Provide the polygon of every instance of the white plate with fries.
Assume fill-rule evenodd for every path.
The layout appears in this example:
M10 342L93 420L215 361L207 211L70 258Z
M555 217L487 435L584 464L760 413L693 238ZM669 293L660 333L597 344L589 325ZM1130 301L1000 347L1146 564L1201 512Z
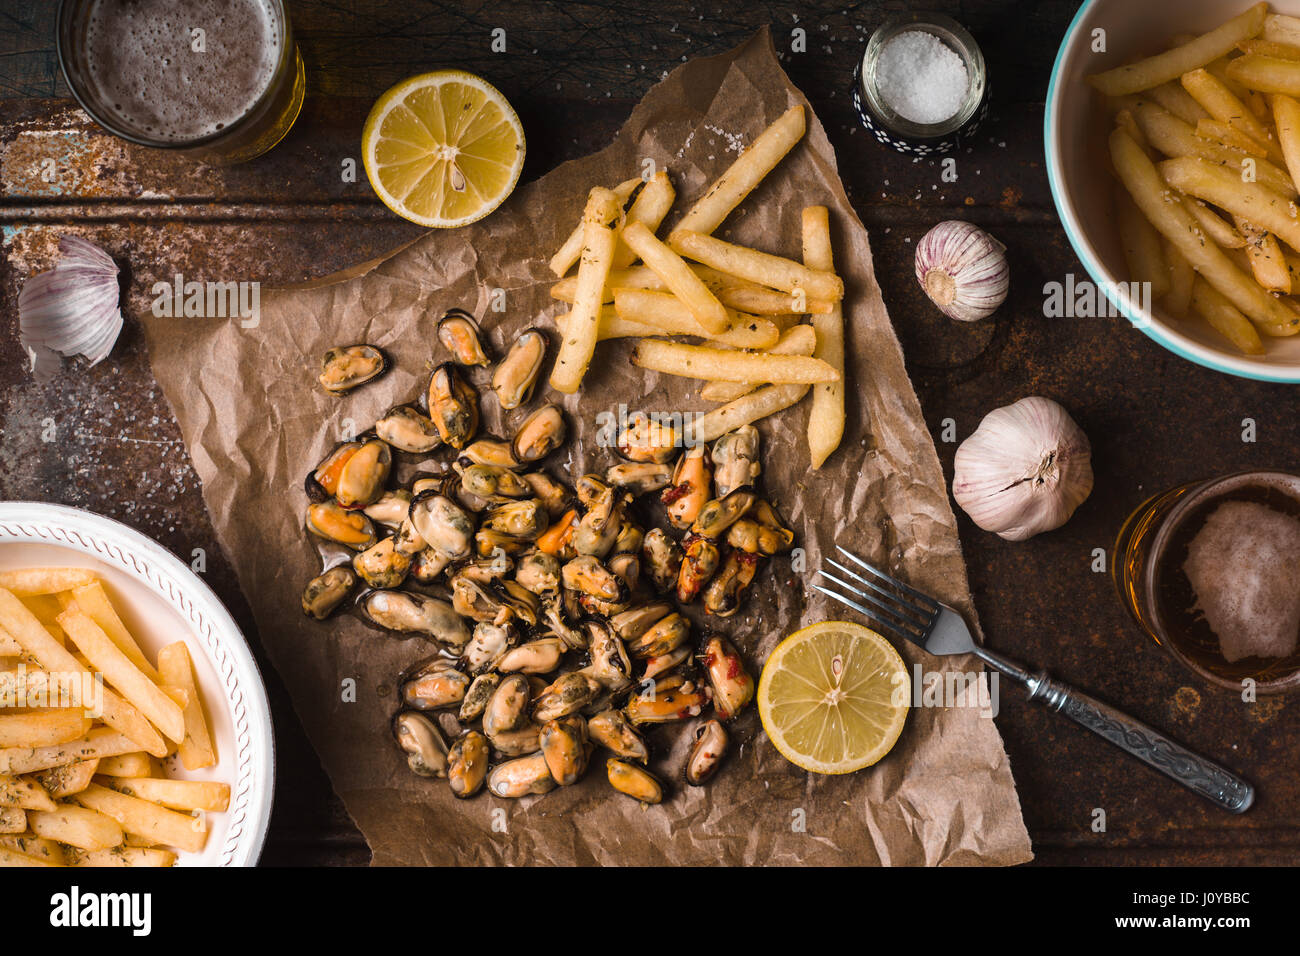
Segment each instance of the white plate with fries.
M119 522L74 508L35 502L0 502L0 866L62 864L96 866L243 866L256 864L264 842L273 796L274 744L266 694L257 667L237 625L207 585L163 547Z
M1300 1L1288 0L1252 5L1242 0L1087 0L1073 21L1058 53L1048 92L1045 135L1051 191L1071 243L1090 275L1122 313L1162 346L1198 364L1231 374L1268 381L1300 382L1300 224L1297 220L1300 174Z

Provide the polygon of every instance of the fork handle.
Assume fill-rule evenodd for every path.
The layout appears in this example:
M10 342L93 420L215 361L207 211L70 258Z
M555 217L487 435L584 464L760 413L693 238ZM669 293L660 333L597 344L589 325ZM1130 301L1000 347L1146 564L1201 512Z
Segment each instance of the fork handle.
M975 653L994 668L1028 687L1030 700L1039 700L1050 709L1058 711L1191 790L1233 813L1244 813L1253 803L1255 794L1253 786L1228 770L1180 745L1156 730L1112 707L1051 678L1044 670L1032 675L1014 662L980 646Z

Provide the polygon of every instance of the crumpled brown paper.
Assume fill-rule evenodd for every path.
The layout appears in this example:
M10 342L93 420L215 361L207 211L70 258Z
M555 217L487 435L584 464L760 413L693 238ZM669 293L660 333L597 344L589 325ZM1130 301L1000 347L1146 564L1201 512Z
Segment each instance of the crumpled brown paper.
M460 306L481 317L498 355L529 324L554 329L547 260L578 219L592 184L611 185L642 171L646 157L669 170L678 191L677 215L773 118L804 98L783 73L765 30L732 52L686 63L645 95L611 146L522 187L485 221L459 230L431 233L386 258L310 284L264 294L260 326L246 330L237 321L145 319L153 367L181 425L221 542L235 566L265 645L337 790L370 844L376 864L1012 864L1032 855L1007 759L995 724L975 708L914 707L895 750L873 769L838 778L808 774L785 762L762 734L753 707L738 721L725 769L704 789L679 783L689 733L683 725L659 734L655 770L675 784L666 803L648 809L610 789L598 758L581 784L522 801L454 799L445 783L413 777L390 737L397 674L432 650L420 641L394 639L341 615L322 625L305 619L299 607L302 585L320 570L316 552L304 533L302 477L347 429L362 431L391 405L415 398L440 355L433 324L446 308ZM795 527L810 570L840 542L975 618L944 479L873 273L868 237L845 196L825 132L809 110L809 135L722 227L721 236L798 259L801 208L824 203L831 211L836 267L845 279L849 405L845 443L819 472L810 472L805 439L807 402L762 423L764 487ZM666 411L701 410L697 383L633 369L626 342L602 343L580 394L565 398L572 438L551 472L603 471L614 455L594 442L597 412L628 408ZM813 576L782 558L770 562L741 614L720 625L741 647L755 674L776 642L799 626L848 613L806 587ZM320 354L331 346L364 341L380 346L396 361L393 372L344 398L328 397L314 382ZM507 436L529 406L505 416L491 399L483 402L484 431ZM902 655L930 670L978 670L973 659L940 660L905 645ZM356 679L356 702L343 702L342 681ZM504 290L506 312L490 310L496 289Z

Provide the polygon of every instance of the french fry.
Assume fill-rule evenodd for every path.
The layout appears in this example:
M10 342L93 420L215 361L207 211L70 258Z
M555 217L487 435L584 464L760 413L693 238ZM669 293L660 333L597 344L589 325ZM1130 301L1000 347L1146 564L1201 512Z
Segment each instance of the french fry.
M1171 313L1180 317L1186 315L1190 307L1193 282L1195 278L1195 272L1191 265L1168 238L1160 237L1164 260L1168 271L1169 287L1163 299L1164 304Z
M92 723L81 711L70 709L47 709L15 715L6 714L0 715L0 748L37 748L62 744L78 739L90 731Z
M92 783L88 788L72 798L76 803L105 815L116 821L124 831L136 833L153 840L158 844L193 852L200 852L206 843L208 832L205 820L200 816L192 816L166 809L154 803L118 792Z
M1120 109L1115 116L1115 123L1125 130L1146 152L1150 152L1149 144L1129 109Z
M805 133L806 121L802 104L789 109L753 141L681 219L671 235L669 245L679 232L690 231L710 235L789 152Z
M151 847L137 847L125 845L106 850L80 852L69 864L76 867L99 867L103 868L124 867L169 867L174 865L177 855L169 850Z
M189 696L189 705L184 709L185 733L178 750L184 767L190 771L216 765L217 755L204 714L188 649L184 642L176 642L162 648L158 655L158 667L166 683L184 689Z
M7 774L33 773L46 770L76 761L116 755L138 751L139 744L110 727L96 727L83 737L65 744L40 748L18 748L0 749L0 773Z
M28 817L26 809L18 807L0 807L0 834L13 834L25 832L28 825Z
M583 251L584 235L584 223L580 222L551 260L548 267L559 277L564 277L572 266L579 261ZM639 177L627 180L615 187L612 191L618 198L620 205L625 202L642 182Z
M1300 47L1289 43L1257 38L1244 41L1238 44L1238 49L1244 53L1289 60L1300 60Z
M1274 299L1232 263L1221 249L1197 239L1199 228L1182 204L1166 201L1166 184L1156 167L1126 133L1116 129L1110 136L1109 145L1113 164L1121 180L1144 214L1160 232L1174 243L1197 271L1248 316L1273 334L1293 334L1300 330L1300 319L1284 305ZM1201 161L1184 159L1165 161L1169 163ZM1221 169L1204 162L1206 169Z
M716 335L704 336L693 324L690 330L675 332L669 331L663 322L653 324L619 316L612 307L606 307L602 312L599 335L600 341L619 338L645 338L678 334L698 336L713 344L735 348L768 348L778 343L781 332L774 322L766 318L745 316L739 318L738 324Z
M0 848L19 853L38 859L50 865L60 866L65 865L66 857L62 847L56 842L27 833L0 835Z
M1300 95L1300 62L1281 58L1249 54L1230 61L1226 69L1227 76L1248 89L1266 93Z
M99 625L79 610L69 610L60 615L59 622L72 641L88 658L96 671L171 740L180 741L185 737L185 723L182 709L130 661Z
M743 382L769 382L781 384L813 384L840 380L840 373L823 360L802 356L786 356L734 351L648 339L639 341L631 356L631 363L640 368L697 379Z
M1197 120L1196 129L1197 135L1232 148L1237 149L1259 158L1267 158L1268 152L1266 148L1244 133L1227 123L1213 119Z
M25 568L0 571L0 587L21 597L50 594L89 584L95 580L93 573L83 568Z
M778 355L795 355L812 356L816 350L818 337L812 325L796 325L781 334L780 340L769 350L769 354ZM715 402L730 402L766 383L758 382L738 383L734 382L716 381L707 383L700 391L700 396L704 401Z
M1157 86L1145 91L1142 95L1153 100L1161 107L1186 123L1194 126L1198 120L1209 117L1209 113L1186 92L1178 81L1174 80Z
M1162 298L1169 290L1169 273L1162 246L1160 234L1136 206L1126 190L1118 188L1116 198L1116 221L1123 254L1128 267L1130 279L1149 284L1152 299Z
M597 187L591 191L584 214L584 247L578 273L578 286L573 307L564 319L562 342L553 366L550 383L556 390L565 393L576 392L588 367L597 342L602 298L618 233L620 203L611 191Z
M155 769L152 758L143 752L134 752L100 759L97 773L104 776L121 777L142 777L155 775Z
M40 773L38 778L47 791L53 797L64 798L83 791L92 781L97 771L99 759L93 758L73 762L49 769Z
M658 228L670 210L675 198L675 191L665 170L659 170L644 186L627 212L624 230L634 223L641 223L653 234ZM612 270L624 270L636 259L637 253L628 245L624 236L616 247L612 262Z
M1209 63L1232 52L1238 44L1259 34L1263 28L1267 7L1267 3L1258 3L1214 30L1175 48L1145 59L1088 77L1088 82L1106 96L1119 96L1139 92L1180 77L1185 73L1205 66Z
M726 308L680 256L656 238L644 224L632 223L624 228L623 240L662 281L669 291L688 308L698 324L709 333L720 332L730 324Z
M161 683L156 668L149 661L114 609L101 583L96 581L72 591L72 597L79 609L98 625L135 667L153 682Z
M1294 98L1283 94L1276 94L1270 98L1272 106L1279 144L1285 160L1285 164L1293 179L1300 170L1300 102Z
M0 806L25 809L48 810L56 809L54 800L38 781L23 777L18 777L0 773Z
M130 778L119 778L105 777L97 782L119 792L153 802L169 808L186 812L197 810L216 812L224 811L229 807L230 785L219 782L167 779L150 777Z
M728 432L778 412L795 404L805 396L811 386L805 385L769 385L752 392L696 418L687 428L689 439L694 442L710 442Z
M815 358L825 361L841 375L839 382L815 385L812 391L812 402L807 431L812 468L818 469L840 444L845 427L844 328L841 306L838 302L830 315L811 317L816 336ZM804 264L810 268L833 273L834 267L827 208L822 205L803 209L802 220L802 240Z
M702 327L687 305L670 293L636 289L616 289L615 294L615 311L620 318L652 326L659 330L651 334L682 334L715 339L729 332L746 329L763 339L773 332L771 341L761 345L751 345L742 347L762 348L775 343L779 334L772 320L725 310L726 322L721 330L711 331Z
M1184 195L1181 199L1184 206L1213 242L1223 248L1235 249L1244 247L1246 241L1235 228L1207 206L1204 202Z
M1293 45L1300 45L1300 18L1281 14L1269 14L1265 19L1261 34L1262 40Z
M811 298L799 303L791 295L731 276L695 263L687 263L692 270L724 305L739 312L769 316L789 314L793 312L814 313L829 313L833 305L830 300ZM619 288L667 291L665 284L653 271L644 266L636 266L624 270L610 271L603 296L604 303L613 302L614 291ZM557 300L572 303L576 290L576 276L569 276L553 284L549 293ZM800 303L805 309L795 309Z
M49 635L36 619L11 592L0 587L0 626L7 630L42 667L53 673L64 672L82 677L91 673L76 658ZM138 743L132 750L143 749L158 757L167 753L167 744L137 709L108 688L101 688L103 721Z
M0 657L9 658L16 658L21 656L24 652L22 645L14 638L0 625Z
M1243 172L1243 165L1247 160L1254 165L1255 177L1258 182L1292 199L1297 196L1296 187L1287 172L1265 159L1259 159L1239 150L1199 137L1193 127L1152 103L1141 102L1132 107L1132 113L1152 146L1169 157L1196 157L1224 166L1240 177Z
M85 850L103 850L121 845L123 841L123 830L119 823L109 816L92 808L82 806L62 805L54 811L32 811L27 814L32 834Z
M1193 284L1192 309L1206 320L1208 324L1245 354L1262 354L1265 350L1259 335L1254 326L1230 301L1199 276Z
M1276 151L1276 144L1266 128L1254 115L1247 106L1228 86L1206 69L1197 69L1184 74L1181 78L1182 87L1216 120L1226 124L1247 138L1256 142L1267 150L1275 161L1281 161L1281 153Z
M1271 292L1289 295L1292 287L1290 275L1284 256L1276 238L1239 216L1233 216L1238 232L1247 240L1244 248L1249 260L1252 273L1259 284Z
M730 243L690 230L679 229L674 232L669 244L678 254L709 266L722 272L789 293L837 301L844 296L843 279L831 272L810 269L800 263L778 256Z
M1182 157L1163 161L1158 166L1158 171L1166 183L1185 194L1201 199L1274 234L1294 249L1300 250L1300 221L1291 216L1292 204L1284 197L1257 183L1245 182L1222 167L1194 158Z
M59 866L59 864L35 855L30 855L5 846L0 846L0 867L6 868L29 867L44 867Z

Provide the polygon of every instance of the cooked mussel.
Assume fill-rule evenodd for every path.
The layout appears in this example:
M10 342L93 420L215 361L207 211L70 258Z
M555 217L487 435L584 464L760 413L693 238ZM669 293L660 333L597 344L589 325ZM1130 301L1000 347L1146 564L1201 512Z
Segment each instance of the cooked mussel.
M484 514L481 528L518 538L535 539L543 533L549 524L549 517L543 503L537 499L524 499L503 504L491 509Z
M679 613L672 613L661 619L639 636L626 642L626 648L629 655L642 660L665 655L685 643L690 638L690 621Z
M360 509L378 500L382 494L391 469L392 453L388 445L380 440L375 439L363 443L345 462L339 474L335 494L336 499L341 506L350 509Z
M606 601L617 601L625 599L627 595L627 585L593 556L581 555L566 563L562 568L562 580L564 587Z
M530 398L545 357L547 346L547 337L536 328L529 328L520 334L505 357L494 370L491 385L503 409L515 409Z
M407 755L407 763L412 772L424 777L444 777L447 771L447 748L441 733L435 724L426 715L413 711L404 711L396 716L393 723L393 732L398 745Z
M751 508L751 515L759 524L758 543L760 552L765 555L774 555L789 550L794 540L794 533L786 524L776 508L768 500L758 499Z
M759 433L753 425L745 425L718 438L712 448L716 493L719 498L724 498L739 488L752 487L762 470L759 461Z
M352 563L353 570L370 588L387 589L395 588L403 582L409 573L413 556L396 548L398 540L395 535L381 540L367 549L354 556Z
M676 595L679 602L687 605L697 597L716 571L720 562L720 551L717 545L712 539L699 535L687 535L676 587Z
M740 488L723 498L711 500L705 503L691 527L690 532L717 540L738 520L745 515L755 501L755 495L750 489Z
M430 417L444 442L456 449L464 449L477 430L479 421L478 396L473 387L462 378L455 365L446 363L437 367L431 375L427 393L427 403Z
M488 703L501 681L501 675L492 671L487 671L474 678L466 692L458 713L458 718L462 724L476 720L482 716Z
M675 466L670 485L661 493L661 500L666 507L669 520L676 528L685 529L691 526L704 506L711 498L711 485L712 472L708 449L703 445L696 445L686 450Z
M655 587L660 593L671 591L676 587L683 558L683 553L680 545L662 529L653 528L646 532L642 543L641 552L643 559L643 568L648 572Z
M664 793L662 785L655 776L641 766L619 758L610 758L606 764L608 780L615 789L645 804L659 804L663 799Z
M616 438L619 453L625 458L634 462L666 463L674 456L679 446L679 438L676 428L669 424L662 424L658 417L651 417L642 412L634 412Z
M544 756L540 751L524 757L513 759L498 765L490 772L487 783L489 791L497 796L507 798L519 798L533 794L544 794L555 788L556 784Z
M470 640L471 632L465 622L446 601L413 592L397 590L375 590L365 595L361 602L361 610L363 617L380 628L401 633L417 634L447 644L451 649L459 650Z
M589 718L587 727L590 738L619 757L644 763L649 757L648 748L643 738L620 711L610 709L599 713Z
M475 627L470 641L462 652L462 668L471 675L477 675L492 667L518 641L518 630L512 622L479 621Z
M442 444L442 437L432 420L411 405L399 405L393 407L374 423L375 434L389 445L402 451L414 454L426 454L433 451Z
M516 459L523 463L530 463L539 461L561 444L565 439L567 428L563 412L557 405L549 404L540 407L526 417L516 432L511 449Z
M474 441L461 450L461 460L473 464L515 469L520 467L520 462L515 459L511 442L485 438Z
M330 348L323 356L318 381L331 394L341 394L377 378L388 368L387 358L379 348L365 344Z
M397 489L386 492L376 501L362 509L365 514L373 520L394 530L399 530L407 519L413 494L405 489Z
M536 720L543 722L553 720L573 714L592 701L602 692L603 685L592 677L581 671L574 671L556 678L535 700L533 713Z
M716 635L709 639L705 646L702 659L713 693L713 703L720 719L726 721L731 719L743 709L754 697L755 685L734 645L724 637Z
M613 485L625 488L636 496L660 490L668 486L672 476L672 469L669 465L651 462L634 462L615 465L606 471L606 480Z
M729 738L726 730L718 720L710 719L700 724L695 733L695 740L690 749L685 768L685 780L693 786L700 786L706 783L717 771L725 755Z
M497 663L497 669L503 673L544 674L556 669L568 648L560 638L548 637L531 641L513 648L500 658Z
M586 722L581 717L566 717L566 718L547 720L542 726L539 736L542 754L555 782L561 786L568 786L577 782L586 771L589 751Z
M530 485L524 478L508 468L478 464L472 464L459 468L461 486L469 493L485 499L504 497L519 499L530 497L533 493Z
M468 730L454 741L447 755L447 776L450 788L454 796L464 799L474 796L483 786L487 776L490 753L487 739L476 731Z
M561 583L561 565L554 556L541 551L532 551L520 557L515 570L515 580L526 589L539 595L556 593Z
M378 535L370 519L362 512L346 510L333 501L313 503L308 506L305 522L306 529L314 535L358 551L368 548L376 542Z
M357 581L356 575L346 566L337 566L326 571L310 581L304 590L302 598L303 613L318 620L324 620L348 597Z
M759 555L732 548L728 552L721 566L704 591L704 605L707 612L718 617L729 617L736 613L755 576L760 560Z
M409 511L409 517L415 529L428 546L454 559L467 558L471 553L474 530L474 522L467 513L449 498L435 491L419 494L412 501Z
M528 472L522 476L531 489L533 496L541 500L544 504L551 519L557 519L568 510L572 497L572 491L543 472Z
M307 477L305 481L305 491L312 502L324 502L333 498L337 490L339 476L344 466L362 445L360 441L348 441L335 446Z
M482 714L482 727L489 738L494 738L506 732L518 729L528 721L528 709L532 694L527 677L521 674L514 674L501 679L488 701Z
M488 366L490 360L482 343L480 329L469 313L459 309L451 309L437 323L437 337L457 364L465 366Z
M400 692L403 702L406 706L422 711L434 710L458 706L464 698L470 684L470 678L445 659L436 658L418 670L401 685Z

